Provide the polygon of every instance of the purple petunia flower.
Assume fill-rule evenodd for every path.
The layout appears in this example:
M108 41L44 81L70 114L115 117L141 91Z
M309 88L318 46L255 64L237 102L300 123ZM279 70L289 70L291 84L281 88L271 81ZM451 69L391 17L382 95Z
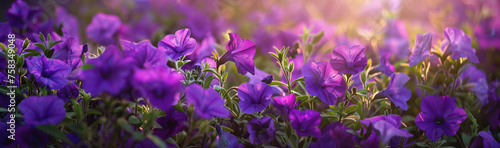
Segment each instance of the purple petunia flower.
M170 34L164 37L158 44L159 51L160 50L164 50L167 56L173 60L177 60L183 55L187 55L191 54L194 50L196 48L197 44L196 40L190 37L192 35L191 34L190 30L186 28L187 29L182 29L175 32L175 35Z
M151 44L149 40L145 40L138 43L131 42L126 40L120 40L120 42L124 50L125 55L133 58L137 66L137 67L145 69L158 66L162 66L166 65L167 61L167 59L164 51L157 49L152 45Z
M238 140L238 138L237 137L228 132L222 130L220 126L218 125L216 125L216 129L218 136L218 143L217 148L244 148L244 146L236 140Z
M497 17L488 17L481 20L474 30L475 38L477 38L478 44L481 49L486 49L492 47L500 47L500 33L497 31L500 30L500 18L497 14Z
M335 147L339 148L346 147L355 147L355 141L354 141L356 137L352 134L346 131L351 130L351 129L343 124L337 121L328 125L323 131L323 136L319 137L314 146L308 146L311 147Z
M241 109L241 111L248 114L252 114L256 112L259 112L263 110L267 107L269 106L273 92L272 88L266 84L262 82L257 82L253 84L247 83L245 83L241 84L238 88L238 97L240 98L239 105Z
M433 141L437 141L442 135L451 136L455 135L459 128L461 123L468 117L464 109L457 107L453 97L445 96L427 96L422 99L421 104L421 110L423 111L418 114L415 120L415 123L419 129L426 131L426 134L429 139Z
M329 105L335 105L338 98L342 98L343 95L346 90L346 83L343 78L341 74L337 73L337 71L333 70L328 62L311 62L306 64L302 68L302 73L305 78L306 89L310 95L317 96L321 100Z
M34 41L38 37L38 33L47 34L53 31L53 24L51 18L45 16L43 10L39 8L31 7L25 2L22 0L16 0L11 6L5 13L5 17L9 23L15 30L16 36L17 36L23 39L28 37L30 40ZM20 46L15 46L18 47Z
M358 73L364 69L366 67L367 63L367 59L364 53L365 49L362 45L357 45L353 46L350 48L347 46L344 45L334 48L332 55L332 59L330 61L332 68L341 73L346 74L348 73L353 75Z
M249 139L252 144L260 144L267 143L273 140L274 140L275 136L274 119L268 116L265 116L260 119L256 118L252 118L247 124L247 129L249 134Z
M82 49L79 44L78 38L72 35L64 28L62 29L63 33L63 37L59 37L57 34L52 36L54 37L52 38L58 38L54 40L62 40L62 43L55 45L54 50L54 52L51 58L54 59L58 59L64 62L70 66L71 66L73 70L74 68L78 67L78 64L82 64L81 61Z
M387 144L388 144L393 137L404 137L409 138L407 137L412 137L413 135L409 133L404 129L400 129L401 123L401 117L398 115L380 115L374 117L365 119L361 121L360 122L366 125L373 124L373 128L378 131L377 135L378 134L382 143Z
M377 94L388 98L395 104L395 106L399 107L404 110L405 110L409 109L406 102L411 98L411 92L405 85L410 79L408 75L404 73L395 73L390 76L391 79L386 89L382 91Z
M311 135L314 137L319 137L321 134L321 130L317 127L320 125L321 121L321 117L319 112L312 110L301 111L296 109L294 109L290 111L289 117L291 124L291 125L296 131L298 135L303 136L307 136Z
M64 101L54 96L45 96L39 97L35 96L31 96L23 100L19 105L19 110L23 113L23 117L26 123L30 125L54 124L59 124L65 117Z
M211 119L215 116L220 117L226 117L230 114L229 113L228 109L224 107L224 101L216 91L212 89L203 89L200 85L195 84L189 85L186 89L186 99L188 103L193 104L194 107L196 107L195 111L196 111L198 115L202 117L202 118Z
M19 145L20 147L43 148L47 146L50 142L50 137L49 135L33 126L22 126L18 128L16 128L15 140L16 139L11 146Z
M300 104L300 99L298 102L294 94L288 94L290 95L282 96L278 96L273 98L273 104L272 102L273 107L277 109L280 114L285 116L289 114L289 112Z
M473 142L470 147L473 148L496 148L500 147L500 143L497 141L495 139L490 131L481 131L480 130L479 135Z
M79 26L78 21L76 17L67 12L65 8L59 5L56 9L55 25L62 25L68 33L72 36L76 36L76 37L80 36L79 31Z
M470 61L474 63L479 63L479 61L476 55L476 53L475 49L471 47L471 40L470 36L466 35L463 31L457 28L453 27L447 27L442 35L446 37L447 42L443 42L443 44L448 45L448 47L453 53L451 57L453 59L459 59L460 57L464 57L468 59Z
M379 65L376 67L374 68L382 72L387 76L388 76L392 75L395 71L394 66L390 63L390 59L391 55L390 53L383 53L380 59Z
M145 97L149 100L152 105L161 109L166 110L172 105L177 104L179 92L182 86L181 80L183 80L183 76L176 71L170 69L164 66L154 68L135 71L133 79L133 85L134 89L139 91L141 96Z
M118 30L121 24L121 21L119 17L114 15L110 15L102 13L97 13L92 19L91 23L87 26L86 31L88 37L94 41L99 43L103 45L108 45L113 44L116 42L114 38L114 37Z
M487 78L485 73L472 64L468 63L469 64L464 65L464 67L468 67L458 76L461 78L463 82L466 82L470 84L474 84L474 87L471 89L479 100L478 104L479 102L483 106L487 105L489 101L488 96L488 83L486 82Z
M27 67L28 71L34 76L37 81L48 86L49 88L54 89L59 89L65 86L68 82L67 78L71 72L71 68L63 62L59 60L55 59L48 59L44 56L40 56L38 57L32 57L31 59L27 60L26 59Z
M131 73L131 69L132 59L125 58L120 50L115 46L108 46L102 55L94 59L90 59L85 63L93 66L93 68L82 70L79 76L82 81L82 85L86 92L90 92L94 96L98 95L103 92L106 92L113 95L118 95L127 85L127 80Z
M184 130L185 126L184 122L185 123L187 123L187 118L188 118L186 114L180 111L177 111L175 108L171 107L169 109L165 110L165 112L166 116L160 117L156 119L157 123L162 126L162 129L154 129L153 134L161 138L162 139L166 139Z
M79 89L74 83L70 83L65 86L57 91L57 96L62 99L65 101L63 102L70 102L72 98L75 99L79 96Z
M413 51L409 59L409 65L412 66L416 65L422 61L429 56L430 51L432 42L433 35L430 33L426 33L425 35L419 34L418 33L415 42L415 47L414 45Z
M253 59L255 55L256 49L255 44L251 41L247 39L242 39L238 34L234 33L230 33L228 34L230 39L227 43L226 47L228 51L221 57L219 62L223 64L224 63L228 61L233 61L237 67L238 73L242 74L246 74L248 72L252 74L253 75L255 75L255 70L254 61Z
M143 147L152 148L160 148L149 138L145 138L141 140L137 140L133 137L131 137L126 141L125 146L125 147L132 148L145 148Z

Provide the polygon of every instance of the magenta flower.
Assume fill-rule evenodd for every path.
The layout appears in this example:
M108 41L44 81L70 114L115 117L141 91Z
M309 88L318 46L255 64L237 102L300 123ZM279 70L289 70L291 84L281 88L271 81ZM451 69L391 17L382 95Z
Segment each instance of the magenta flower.
M113 44L117 41L114 38L121 24L121 21L119 17L114 15L110 15L102 13L97 13L92 19L91 23L87 26L86 31L88 37L94 41L99 43L103 45L108 45Z
M156 121L158 124L162 126L162 129L154 129L153 134L161 138L162 139L166 139L184 130L185 126L185 123L187 123L187 116L185 113L178 111L175 108L171 107L169 109L165 110L164 110L166 115L162 117L157 118Z
M267 143L273 140L274 140L275 136L274 119L268 116L265 116L260 119L256 118L252 118L247 124L247 130L250 135L249 134L249 139L252 144L260 144Z
M320 125L321 121L321 117L319 112L312 110L301 111L296 109L294 109L290 111L289 117L291 124L291 125L296 131L298 135L303 136L307 136L311 135L314 137L319 137L321 134L321 130L317 127Z
M350 48L347 46L344 45L334 48L332 55L332 59L330 61L332 68L341 73L345 74L349 73L353 75L356 74L361 71L366 67L367 63L367 59L364 52L365 50L364 46L359 45L355 45Z
M245 83L241 84L238 88L238 97L240 98L239 105L241 109L241 111L248 114L252 114L256 112L259 112L263 110L267 107L269 106L273 92L272 88L266 84L262 82L257 82L253 84L247 83Z
M290 111L296 107L300 104L300 101L297 101L295 95L293 94L288 94L290 95L282 96L278 96L273 98L273 102L272 104L274 108L276 108L281 115L285 115L285 117L287 117L286 115L288 115Z
M229 113L228 109L224 107L224 101L216 91L212 89L203 89L200 85L196 84L191 84L193 85L189 85L186 89L186 99L188 103L192 104L195 108L195 110L200 117L208 119L212 119L214 116L221 117L226 117L230 114Z
M35 96L31 96L23 100L19 105L19 110L23 113L23 117L25 122L30 125L35 125L51 124L55 125L58 124L66 117L65 114L64 101L54 96L45 96L39 97Z
M133 81L133 85L134 89L139 91L140 95L148 99L152 105L161 109L166 110L171 107L171 105L177 104L178 96L182 86L181 80L183 80L183 76L179 73L164 66L159 67L141 70L137 70L134 74Z
M48 59L44 56L41 56L37 57L33 57L30 59L26 60L27 66L28 71L34 76L37 81L43 84L48 86L51 89L59 89L65 86L68 82L67 78L71 72L71 68L63 62L59 60L55 59Z
M382 91L377 94L388 98L395 104L395 106L399 107L404 110L405 110L409 109L406 102L411 98L411 92L405 85L410 79L408 75L404 73L395 73L390 76L391 79L386 89Z
M416 40L415 41L415 45L413 49L413 51L409 59L410 60L409 65L412 66L416 65L422 61L429 56L430 50L431 48L433 35L430 33L426 33L425 35L417 34Z
M195 39L191 38L191 34L190 30L186 28L187 29L183 29L176 31L174 35L170 34L164 37L158 44L158 49L160 50L164 50L167 56L173 60L177 60L183 55L188 55L192 53L196 47L197 43Z
M455 135L459 128L461 123L468 117L464 109L457 107L453 97L445 96L427 96L422 99L421 104L421 110L423 111L418 114L415 120L415 123L419 129L426 131L426 135L430 140L435 141L439 140L442 135L451 136Z
M120 42L124 50L125 55L133 58L138 68L148 68L166 65L167 61L167 59L164 51L157 49L153 46L151 44L149 40L145 40L138 43L131 42L126 40L120 40Z
M311 62L305 64L302 68L302 73L305 78L306 89L310 95L317 96L321 100L329 105L336 105L337 99L341 98L346 90L346 83L343 78L341 74L337 73L337 71L333 70L328 62Z
M253 75L255 75L255 70L254 61L253 59L255 55L256 49L255 44L251 41L247 39L242 39L238 34L234 33L229 33L230 40L227 43L226 47L228 51L221 57L219 62L222 64L228 61L233 61L237 67L238 73L243 74L247 74L245 73L249 72Z
M392 75L395 71L394 66L390 63L390 59L391 55L390 53L383 53L380 59L379 65L376 67L374 68L382 72L387 76L388 76Z
M132 72L130 64L134 64L133 63L132 59L124 57L121 51L115 46L108 46L102 55L97 58L93 59L89 59L86 63L93 66L92 68L81 71L80 78L82 81L82 86L86 91L91 93L93 97L94 96L98 95L102 92L106 92L113 95L119 95L122 90L127 87L127 81Z
M453 59L458 59L461 57L467 58L470 61L474 63L479 63L479 61L476 55L476 53L475 49L471 47L471 40L470 36L466 35L463 31L457 28L453 27L447 27L442 35L446 37L446 38L448 42L448 47L453 53L451 57ZM443 44L445 44L444 41Z

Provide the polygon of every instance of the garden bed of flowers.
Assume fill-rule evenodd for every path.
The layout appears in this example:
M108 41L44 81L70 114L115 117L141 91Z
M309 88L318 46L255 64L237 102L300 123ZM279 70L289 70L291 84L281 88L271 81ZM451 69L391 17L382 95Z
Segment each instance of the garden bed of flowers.
M6 2L0 24L0 136L0 147L219 147L223 148L246 147L287 147L291 148L358 147L500 147L500 99L498 86L500 45L500 2L492 0L470 1L441 0L433 1L364 0L344 1L337 0L299 1L278 0L266 1L212 0L206 1L168 0L56 1L16 0Z

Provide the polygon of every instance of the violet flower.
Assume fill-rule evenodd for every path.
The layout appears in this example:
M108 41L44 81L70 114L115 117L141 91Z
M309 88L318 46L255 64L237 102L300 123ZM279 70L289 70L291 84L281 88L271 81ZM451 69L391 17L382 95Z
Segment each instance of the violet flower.
M354 141L356 137L352 134L346 131L351 130L351 129L343 124L337 121L328 125L323 131L323 135L319 137L315 144L315 147L335 147L339 148L346 147L355 147L355 141Z
M23 39L28 37L30 40L34 41L38 37L38 33L47 34L53 31L53 25L52 21L49 17L45 17L43 10L39 8L32 7L22 0L16 0L11 6L5 13L5 17L9 23L15 30L16 36L17 36Z
M47 146L50 142L50 137L49 135L33 126L25 125L27 126L23 126L16 128L15 140L11 146L13 146L13 147L17 145L21 147L39 148L43 148Z
M500 21L497 20L500 19L497 14L497 17L488 17L480 21L479 25L475 27L474 32L476 40L477 39L479 47L482 49L492 48L491 47L496 48L500 47L500 33L497 31L500 30Z
M161 66L155 68L139 70L135 71L132 82L134 89L139 91L140 95L148 99L152 105L161 109L166 110L171 107L171 105L177 104L179 98L179 94L182 86L181 80L183 80L183 75L165 66Z
M118 30L121 24L121 21L119 17L114 15L110 15L102 13L97 13L92 19L91 23L87 26L86 31L88 37L94 41L99 43L103 45L108 45L113 44L116 42L114 38L114 37Z
M75 83L70 83L65 86L57 91L57 96L62 99L65 101L63 102L70 102L72 98L73 99L77 99L77 98L79 95L79 90L78 86L75 85Z
M191 84L193 85L189 85L186 89L186 99L188 103L192 104L195 108L195 110L200 117L208 119L212 119L214 116L221 117L226 117L230 114L229 113L228 109L224 107L224 101L216 91L212 89L203 89L200 85L196 84Z
M278 96L273 98L273 104L272 102L273 107L277 109L280 114L285 116L285 118L287 118L290 111L296 107L300 104L300 100L296 100L296 96L293 94L288 94L290 95L282 96Z
M311 135L314 137L319 137L321 134L321 130L317 127L320 125L321 121L321 117L319 112L312 110L308 110L302 111L295 109L294 109L290 111L289 117L291 124L291 125L295 130L299 136L307 136Z
M242 144L237 141L238 139L237 137L228 132L222 130L220 126L218 125L216 125L216 129L218 136L218 145L215 147L220 148L245 148Z
M332 68L328 62L311 62L305 64L302 68L302 73L305 78L306 89L310 95L317 96L321 100L329 105L335 105L338 98L342 98L343 95L346 90L346 83L343 78L341 74L334 70Z
M55 59L48 59L44 56L41 56L37 57L33 57L30 59L26 60L27 68L30 73L34 76L37 81L38 82L48 86L51 89L59 89L65 86L68 82L67 78L71 72L71 68L63 62L59 60Z
M252 114L256 112L259 112L263 110L267 107L269 106L273 92L272 88L266 84L262 82L257 82L253 84L247 83L245 83L241 84L238 88L238 97L240 98L239 105L241 109L241 111L248 114Z
M430 33L426 33L425 35L419 34L418 33L415 41L415 45L413 49L413 51L409 59L410 62L409 63L410 66L415 66L429 56L430 50L431 48L433 35Z
M453 27L447 27L442 35L446 37L446 38L448 42L448 47L453 53L451 57L453 59L458 59L461 57L467 58L470 62L476 63L480 63L476 55L476 53L475 49L471 47L471 40L470 36L466 34L461 30L457 28Z
M453 97L445 96L427 96L422 99L421 104L421 110L423 111L418 114L415 120L415 123L419 129L426 131L426 135L430 140L435 141L439 140L441 136L445 135L447 136L451 136L455 135L459 128L461 123L468 117L464 109L457 107Z
M253 59L255 55L256 49L255 44L251 41L247 39L242 39L238 34L234 33L230 33L228 34L230 39L227 43L226 47L228 51L223 55L220 58L220 64L222 64L228 61L233 61L237 67L238 73L242 74L246 74L248 72L252 74L253 75L255 75L255 70L254 61Z
M413 136L412 134L408 133L406 129L400 129L401 123L401 117L398 115L381 115L363 120L360 122L366 125L373 124L373 128L378 131L377 133L379 136L382 143L387 144L388 144L393 137L404 137L408 138Z
M490 131L481 131L480 130L479 135L473 142L470 147L473 148L496 148L500 147L500 143L497 141L495 139Z
M167 61L166 55L164 50L157 49L152 45L151 44L149 40L145 40L138 43L131 42L126 40L120 40L120 42L124 50L125 55L133 58L136 64L139 68L145 69L153 67L162 66L166 65Z
M275 136L274 119L268 116L265 116L260 119L256 118L252 118L247 124L247 130L250 135L249 134L249 139L252 144L260 144L267 143L273 140L274 140Z
M405 85L410 79L408 75L404 73L395 73L390 76L391 79L386 89L382 91L380 91L378 95L389 98L395 105L395 106L399 107L404 110L408 109L407 103L406 103L411 97L411 92Z
M382 72L387 76L388 76L392 75L395 71L394 66L390 63L390 59L391 55L390 53L383 53L380 59L379 65L374 68Z
M364 52L365 48L364 47L360 45L356 45L349 48L348 46L343 45L335 48L334 49L332 54L332 58L330 61L332 68L341 73L346 74L348 73L353 75L358 73L363 70L366 67L367 63L367 59Z
M35 125L51 124L55 125L58 124L66 117L65 114L64 101L54 96L44 96L40 97L34 96L30 96L22 101L19 105L19 110L23 113L23 117L25 122L30 125Z
M178 111L175 108L171 107L169 109L165 110L165 116L157 118L156 121L158 124L162 126L162 129L155 129L153 130L153 134L161 138L162 139L166 139L184 130L185 128L185 123L187 123L187 116L185 113Z
M195 39L191 38L191 34L190 30L186 28L186 29L177 30L174 35L170 34L164 37L158 44L158 49L160 50L164 50L167 56L173 60L177 60L183 55L188 55L192 53L196 47L197 43Z
M123 89L127 87L127 81L131 73L131 64L133 64L133 59L125 58L120 50L115 46L108 46L102 55L97 58L93 59L88 59L86 63L93 66L92 68L83 70L81 71L80 78L82 81L82 86L85 90L85 91L90 93L94 96L98 95L103 92L108 93L112 95L118 95Z

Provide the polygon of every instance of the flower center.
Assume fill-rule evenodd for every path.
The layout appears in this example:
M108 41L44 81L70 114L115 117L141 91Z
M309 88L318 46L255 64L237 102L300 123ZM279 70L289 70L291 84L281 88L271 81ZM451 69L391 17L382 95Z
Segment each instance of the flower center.
M442 118L436 117L434 120L435 124L440 125L444 124L445 121L444 118Z

